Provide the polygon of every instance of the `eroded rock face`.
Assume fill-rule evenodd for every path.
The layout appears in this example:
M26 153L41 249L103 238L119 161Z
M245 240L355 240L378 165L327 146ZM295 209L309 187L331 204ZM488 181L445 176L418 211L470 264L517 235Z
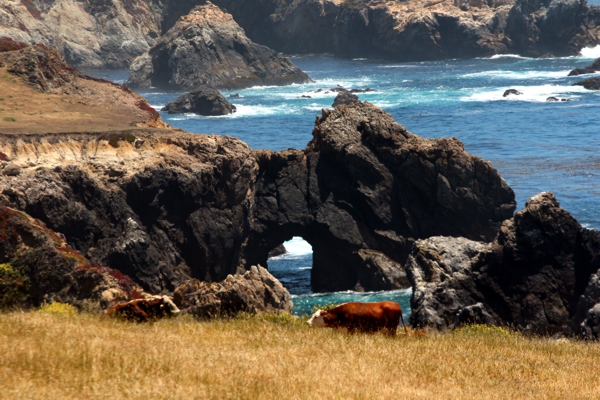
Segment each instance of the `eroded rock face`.
M466 1L404 1L400 2L312 0L295 1L290 3L273 0L215 0L216 4L227 9L252 39L278 50L289 53L319 53L326 52L348 57L377 57L403 61L411 61L453 58L471 58L506 53L517 53L537 57L548 53L576 55L582 47L598 44L599 8L574 0L547 0L534 2L526 0Z
M304 151L254 152L242 142L230 137L195 135L168 130L86 134L32 135L22 138L0 135L0 151L6 159L23 166L19 176L0 175L0 202L28 212L68 238L70 244L96 264L107 265L129 275L150 292L172 291L188 278L217 282L235 273L266 262L270 251L293 236L303 236L313 247L313 286L316 291L343 290L377 290L407 287L401 267L408 257L413 239L439 235L452 235L492 241L503 220L511 216L515 206L513 193L489 163L465 153L461 143L455 139L424 140L408 132L388 114L368 103L358 102L327 111L317 120L313 139Z
M127 85L131 87L165 87L189 90L201 85L210 85L216 88L239 89L259 85L286 85L294 83L305 83L310 81L309 77L288 60L267 47L256 44L246 37L243 29L239 27L230 14L225 13L210 2L195 8L187 15L180 18L176 24L145 54L135 60L131 65L129 78Z
M206 116L217 116L230 114L236 111L236 107L228 101L225 98L220 92L215 89L205 87L201 87L179 97L175 100L167 104L161 111L166 111L170 114L185 113L193 113Z
M368 103L357 102L350 105L342 105L318 118L313 133L314 138L304 151L290 150L277 153L266 151L258 151L259 173L252 212L252 229L243 252L245 261L254 264L265 262L269 251L280 243L300 235L313 246L312 284L315 291L331 291L352 289L377 290L403 287L395 277L376 282L364 276L374 276L364 258L360 256L361 251L378 251L400 265L404 265L414 239L437 235L465 236L472 239L493 240L503 220L511 217L515 207L514 194L489 163L467 154L457 139L428 140L418 137L408 132L388 114Z
M442 328L454 327L463 322L459 319L465 308L481 303L479 308L488 315L487 320L499 324L506 324L524 331L548 334L570 334L586 327L580 324L586 319L587 312L595 306L594 278L590 284L590 276L600 268L600 232L583 228L568 212L561 208L552 193L544 192L527 200L525 209L503 224L497 239L491 244L486 245L461 239L433 238L417 242L407 265L407 275L416 288L412 300L413 312L410 320L415 326L426 325Z
M3 1L0 5L0 37L8 37L30 44L41 43L57 48L70 65L79 67L108 68L127 68L132 59L148 50L155 42L161 31L161 14L151 1L141 0L100 0L94 1L60 0L19 0L17 1Z
M259 266L253 266L242 275L230 275L220 283L210 283L195 281L186 281L175 290L174 301L183 313L192 315L201 318L231 317L243 312L253 314L291 312L293 307L288 291L265 269Z

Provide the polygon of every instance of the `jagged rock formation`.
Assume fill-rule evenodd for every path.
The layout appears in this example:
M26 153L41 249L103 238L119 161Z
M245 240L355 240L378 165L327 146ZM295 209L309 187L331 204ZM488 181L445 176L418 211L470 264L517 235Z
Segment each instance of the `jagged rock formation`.
M185 113L194 113L206 116L217 116L230 114L236 111L236 107L228 101L225 98L218 90L207 87L201 87L179 97L175 100L167 104L161 111L166 111L170 114Z
M531 56L576 54L582 47L600 44L600 7L587 5L585 1L573 0L447 0L387 2L379 0L214 0L215 4L231 13L253 41L287 53L332 53L339 56L384 58L401 61L409 61L476 57L508 52ZM110 0L81 1L75 0L7 0L0 5L0 35L29 43L43 43L56 47L71 65L99 68L126 68L134 58L144 53L183 16L187 14L196 6L206 4L206 0Z
M139 0L103 0L89 1L67 0L7 0L0 3L0 37L9 37L29 44L42 43L56 48L70 65L81 67L106 68L123 68L128 67L133 58L147 51L155 42L161 31L161 14L153 1Z
M585 74L589 74L594 73L598 71L600 71L600 58L596 60L591 64L583 68L577 68L571 71L568 75L569 76L575 76Z
M269 251L295 236L302 236L312 244L314 253L313 282L314 290L375 289L405 287L406 279L400 270L410 250L413 239L439 235L452 235L485 240L493 240L502 221L511 216L515 206L513 193L489 163L467 154L457 139L428 140L410 134L389 115L373 105L359 102L327 112L317 121L313 140L304 151L290 150L279 153L252 150L241 141L229 137L194 135L169 130L84 134L31 135L27 138L0 135L0 150L6 159L21 167L18 177L0 174L0 202L28 212L68 238L69 242L94 263L107 265L129 275L150 292L171 291L190 277L205 281L221 281L229 274L245 271L252 265L266 264ZM125 140L110 143L117 134Z
M600 78L598 77L594 77L592 78L584 79L584 80L574 83L573 86L582 86L586 89L591 90L600 90Z
M544 192L527 200L526 208L504 223L495 242L488 244L457 238L433 238L417 241L407 264L407 273L414 287L411 322L416 326L434 326L441 329L454 327L464 322L483 322L509 325L523 331L548 334L567 334L583 332L593 336L595 331L594 308L598 300L594 274L600 267L600 235L598 231L585 229L566 211L561 208L552 193ZM467 309L476 305L479 310L479 317Z
M341 90L338 94L334 100L332 107L335 107L344 104L350 104L359 100L358 96L346 90Z
M238 275L228 275L226 279L219 283L208 284L204 282L194 281L186 281L174 291L174 301L184 314L190 314L200 318L232 317L242 312L252 314L291 312L293 305L288 292L277 279L272 276L267 270L259 266L252 266L249 271Z
M134 296L141 296L144 292L135 282L118 271L105 267L91 264L80 253L68 246L64 237L47 228L41 221L33 219L28 215L0 204L0 309L15 307L38 307L44 302L50 303L54 301L73 304L81 309L92 310L109 307L116 302L130 299Z
M319 53L326 52L349 57L362 57L369 56L404 61L478 57L504 53L516 53L535 57L551 53L555 55L577 54L582 47L599 44L600 8L575 0L547 0L534 2L529 0L461 1L411 1L393 2L358 0L318 0L288 1L264 0L258 3L252 0L215 0L216 4L227 9L252 39L280 51L291 53Z
M209 85L216 88L239 89L259 85L285 85L295 83L305 83L310 81L309 77L288 60L269 48L254 43L247 38L243 30L233 19L231 15L223 12L209 1L204 5L196 7L188 15L181 17L175 25L146 53L135 60L131 65L129 78L127 85L131 87L165 87L189 90L201 85Z
M437 235L465 236L473 239L492 240L504 219L511 217L515 207L514 194L489 163L465 153L462 144L456 139L426 140L409 133L388 114L368 103L357 102L350 105L342 105L318 118L313 133L313 139L304 151L290 150L279 152L257 151L259 169L252 218L251 232L244 245L244 259L250 264L259 264L265 261L269 250L294 236L301 236L313 246L312 286L315 291L331 291L348 289L381 290L401 287L400 278L384 275L385 268L371 268L363 256L365 251L379 252L403 266L414 239Z

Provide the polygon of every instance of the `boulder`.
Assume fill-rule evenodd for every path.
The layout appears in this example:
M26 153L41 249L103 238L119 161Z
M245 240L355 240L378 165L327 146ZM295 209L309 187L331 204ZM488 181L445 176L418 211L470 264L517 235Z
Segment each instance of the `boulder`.
M462 323L461 316L474 314L464 309L478 304L483 322L511 326L525 332L548 334L578 334L586 331L584 322L589 316L592 326L596 301L595 280L589 278L600 268L600 235L599 231L584 229L559 203L551 193L544 192L529 199L524 209L505 222L495 241L491 245L452 238L432 238L416 242L406 268L408 276L414 286L411 322L414 326L432 326L440 329L453 328Z
M506 97L510 95L522 95L522 93L515 89L508 89L503 93L503 97Z
M276 257L282 255L287 254L287 250L283 244L281 244L270 251L268 255L268 258Z
M181 309L184 314L190 314L200 318L232 317L242 312L252 314L291 312L293 307L288 291L282 286L280 282L265 269L259 266L253 266L242 275L229 275L224 281L217 283L210 283L195 281L186 281L175 290L174 295L175 304Z
M190 90L198 86L207 85L220 89L240 89L260 85L284 85L309 82L310 78L287 59L267 47L256 44L246 37L243 29L239 27L230 14L225 13L209 1L205 5L197 6L187 15L180 18L177 22L148 52L134 60L130 68L130 77L126 84L130 87L157 87Z
M179 97L175 100L167 104L161 111L165 111L170 114L187 113L193 113L205 116L217 116L226 115L236 112L236 107L225 99L225 98L218 90L207 87L201 87Z
M586 67L582 68L577 68L571 71L568 75L569 76L575 76L585 74L591 74L600 71L600 57L593 62L593 63Z
M359 101L358 96L346 90L343 90L338 93L332 105L332 107L336 107L343 104L350 104L354 102Z
M590 78L574 83L573 86L582 86L586 89L591 90L600 90L600 77L592 77L594 78Z

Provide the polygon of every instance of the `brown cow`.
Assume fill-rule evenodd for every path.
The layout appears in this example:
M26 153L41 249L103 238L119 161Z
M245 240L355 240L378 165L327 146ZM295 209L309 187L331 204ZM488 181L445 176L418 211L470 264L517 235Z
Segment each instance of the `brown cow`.
M350 332L358 331L365 332L375 332L381 330L386 330L390 335L395 335L400 322L402 322L405 332L408 336L408 330L403 319L401 306L396 302L388 301L383 302L369 303L351 302L342 304L327 311L319 310L313 314L311 318L307 323L313 327L322 327L345 328Z
M125 303L117 304L110 308L105 314L106 317L123 317L127 319L142 322L150 320L178 314L180 311L170 298L167 296L154 296L150 295L143 299L136 299Z

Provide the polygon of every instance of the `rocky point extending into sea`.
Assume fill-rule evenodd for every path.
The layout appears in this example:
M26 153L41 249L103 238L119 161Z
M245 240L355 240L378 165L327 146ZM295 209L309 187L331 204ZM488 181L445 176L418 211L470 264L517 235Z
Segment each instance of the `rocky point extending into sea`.
M166 126L141 97L118 85L85 76L65 64L56 51L43 45L31 46L3 40L0 55L1 87L16 95L11 101L78 107L78 113L65 113L52 131L40 132L39 115L3 125L0 137L0 234L4 239L0 248L0 304L12 306L36 306L45 301L64 301L81 308L105 308L119 301L148 298L165 305L167 300L152 295L171 294L182 311L204 318L247 312L290 311L291 303L286 289L263 268L271 250L294 236L302 236L314 245L312 284L315 290L383 290L413 286L411 324L446 329L468 322L510 325L523 331L597 338L600 330L598 279L600 272L600 232L582 227L547 191L531 198L516 215L514 193L490 163L467 153L459 139L425 139L409 132L384 111L368 102L357 101L324 111L314 124L313 137L304 150L254 151L239 139L224 136L192 134ZM111 126L103 116L112 116Z

